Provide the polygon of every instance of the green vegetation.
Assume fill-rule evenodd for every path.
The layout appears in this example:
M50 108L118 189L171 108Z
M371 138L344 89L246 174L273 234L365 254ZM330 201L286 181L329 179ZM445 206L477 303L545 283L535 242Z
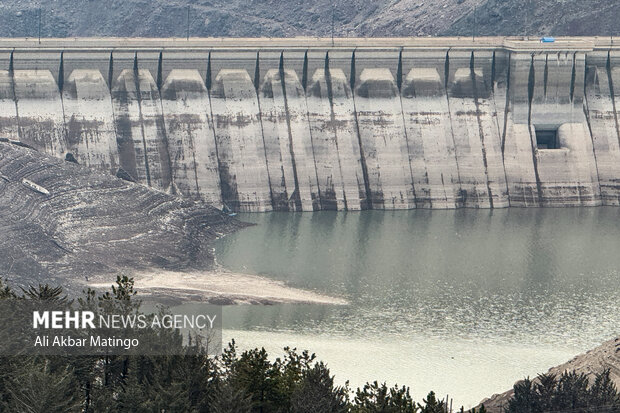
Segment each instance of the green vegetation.
M514 385L514 396L509 402L506 412L511 413L569 412L574 413L603 412L620 412L620 398L616 388L610 378L610 371L606 370L596 376L594 382L591 386L587 375L571 372L565 372L559 378L552 374L539 375L537 380L533 381L528 378Z
M390 387L373 381L352 392L348 384L337 386L327 366L307 351L285 348L283 356L272 361L264 349L256 349L240 352L233 340L218 358L193 349L182 356L30 356L0 357L0 411L41 413L70 412L140 412L278 413L282 412L301 413L446 413L449 407L432 392L420 403L414 402L408 387ZM506 412L529 412L564 411L579 412L594 411L599 406L606 406L606 411L620 412L620 399L607 371L598 376L589 388L587 377L568 372L559 378L543 374L535 381L526 380L515 385L515 394ZM120 276L111 291L101 295L89 290L85 298L77 301L81 306L102 311L113 308L134 311L141 305L136 299L132 279ZM23 299L68 303L61 289L42 286L17 292L0 282L0 299ZM486 413L483 408L472 413Z

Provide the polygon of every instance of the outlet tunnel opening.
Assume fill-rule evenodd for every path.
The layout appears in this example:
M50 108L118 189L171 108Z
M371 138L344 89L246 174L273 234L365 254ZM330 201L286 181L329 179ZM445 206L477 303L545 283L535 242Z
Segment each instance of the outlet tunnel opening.
M535 127L537 149L560 149L560 145L558 137L558 133L557 128L549 128Z

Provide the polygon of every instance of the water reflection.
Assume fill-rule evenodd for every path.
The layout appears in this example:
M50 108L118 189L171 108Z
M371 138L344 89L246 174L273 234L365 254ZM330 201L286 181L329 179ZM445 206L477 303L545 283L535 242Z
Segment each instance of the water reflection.
M344 296L352 303L344 308L313 306L280 306L253 308L244 307L227 310L227 324L233 329L299 332L360 338L371 336L458 338L503 342L559 344L587 348L619 332L620 310L620 278L617 270L620 266L620 210L613 208L535 209L383 212L339 213L334 212L249 214L239 218L259 224L220 241L216 248L219 263L234 271L265 275L296 286Z

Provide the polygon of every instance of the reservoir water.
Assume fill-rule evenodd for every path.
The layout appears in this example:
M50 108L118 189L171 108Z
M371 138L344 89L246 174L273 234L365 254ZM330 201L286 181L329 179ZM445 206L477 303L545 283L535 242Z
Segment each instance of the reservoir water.
M293 286L347 298L350 306L288 305L227 307L224 314L224 339L235 338L242 348L265 347L274 355L281 355L284 345L312 351L328 364L339 383L349 380L353 388L371 380L410 386L418 401L431 389L454 399L455 405L469 407L489 395L509 389L516 380L546 371L620 333L620 208L577 208L573 209L532 209L383 212L385 211L241 214L239 219L257 224L218 241L215 249L219 265L227 269L281 280Z

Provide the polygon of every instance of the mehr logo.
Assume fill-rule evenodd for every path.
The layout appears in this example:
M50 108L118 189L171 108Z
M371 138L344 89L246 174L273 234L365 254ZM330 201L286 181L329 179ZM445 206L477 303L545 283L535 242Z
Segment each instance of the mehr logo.
M217 316L216 314L181 315L177 314L154 315L150 317L144 314L135 314L127 315L115 314L101 315L96 319L94 311L33 311L33 329L56 329L95 329L99 328L116 329L131 329L136 328L140 329L151 328L178 329L213 329Z
M73 311L73 316L71 311L42 311L44 312L34 311L33 314L33 328L36 329L40 326L46 329L50 328L55 329L69 328L82 329L89 328L94 329L96 328L94 323L95 315L92 311Z

